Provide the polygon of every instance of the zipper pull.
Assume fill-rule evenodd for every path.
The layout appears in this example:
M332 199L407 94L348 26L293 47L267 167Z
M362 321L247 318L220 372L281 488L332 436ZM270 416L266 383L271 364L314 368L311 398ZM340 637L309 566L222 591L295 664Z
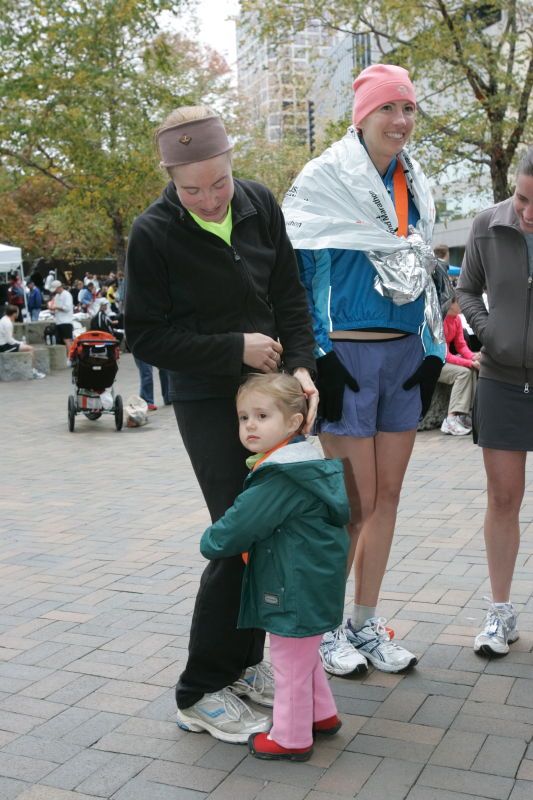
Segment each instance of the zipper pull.
M233 253L235 262L239 262L241 260L240 257L237 252L233 246L231 246Z
M527 394L529 393L529 383L526 382L524 386L524 393Z
M528 290L530 290L532 286L533 280L533 276L530 275L528 278Z

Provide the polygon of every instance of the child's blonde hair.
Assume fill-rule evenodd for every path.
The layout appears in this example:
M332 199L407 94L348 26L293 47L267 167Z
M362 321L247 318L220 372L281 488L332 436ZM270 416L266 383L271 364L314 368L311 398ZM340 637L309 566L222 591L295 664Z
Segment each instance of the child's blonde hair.
M298 380L294 377L286 373L252 373L240 387L237 394L237 400L247 392L256 391L271 397L284 415L290 416L296 413L301 413L305 421L307 414L307 399Z

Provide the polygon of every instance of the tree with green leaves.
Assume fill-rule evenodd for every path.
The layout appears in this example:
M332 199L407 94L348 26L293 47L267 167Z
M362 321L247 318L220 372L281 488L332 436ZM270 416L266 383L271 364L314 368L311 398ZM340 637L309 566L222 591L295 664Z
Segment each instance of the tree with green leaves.
M119 269L124 265L126 235L133 217L158 193L165 177L158 170L152 140L154 127L174 106L208 101L226 91L228 66L217 54L198 47L180 35L161 31L161 12L177 12L188 4L183 0L3 0L0 21L0 48L3 54L0 69L0 153L2 173L0 188L7 192L13 209L40 175L56 187L55 204L45 204L32 220L33 243L54 242L53 256L115 255Z
M374 59L407 67L417 87L419 98L419 119L417 127L417 147L429 174L438 175L444 173L460 175L467 181L489 176L495 202L504 199L510 194L509 175L520 146L530 141L533 127L529 116L533 86L533 0L492 0L486 2L431 0L421 3L410 0L338 0L327 5L320 0L242 0L243 11L256 11L255 29L274 43L282 43L311 22L348 34L369 33L376 52Z

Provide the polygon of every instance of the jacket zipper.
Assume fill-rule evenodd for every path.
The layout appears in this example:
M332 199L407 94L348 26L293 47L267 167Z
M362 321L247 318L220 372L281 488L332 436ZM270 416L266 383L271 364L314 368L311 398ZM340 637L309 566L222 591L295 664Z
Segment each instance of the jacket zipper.
M523 363L525 374L524 394L529 394L529 388L527 364L527 345L530 314L531 298L531 290L533 282L533 276L529 275L527 283L527 295L526 318L523 352Z
M230 245L235 263L241 263L241 272L246 285L246 307L248 308L248 300L252 291L252 285L248 269L245 262L242 259L233 245ZM257 326L250 316L249 312L247 309L247 316L253 330L257 330Z

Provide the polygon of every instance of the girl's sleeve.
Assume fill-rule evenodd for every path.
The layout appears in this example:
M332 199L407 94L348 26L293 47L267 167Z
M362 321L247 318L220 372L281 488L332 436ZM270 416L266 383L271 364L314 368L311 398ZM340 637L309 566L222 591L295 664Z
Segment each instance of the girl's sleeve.
M246 489L239 495L231 508L205 531L200 542L200 551L205 558L212 559L237 555L250 549L253 544L272 535L290 514L292 506L291 497L294 493L289 484L280 474L260 481Z

